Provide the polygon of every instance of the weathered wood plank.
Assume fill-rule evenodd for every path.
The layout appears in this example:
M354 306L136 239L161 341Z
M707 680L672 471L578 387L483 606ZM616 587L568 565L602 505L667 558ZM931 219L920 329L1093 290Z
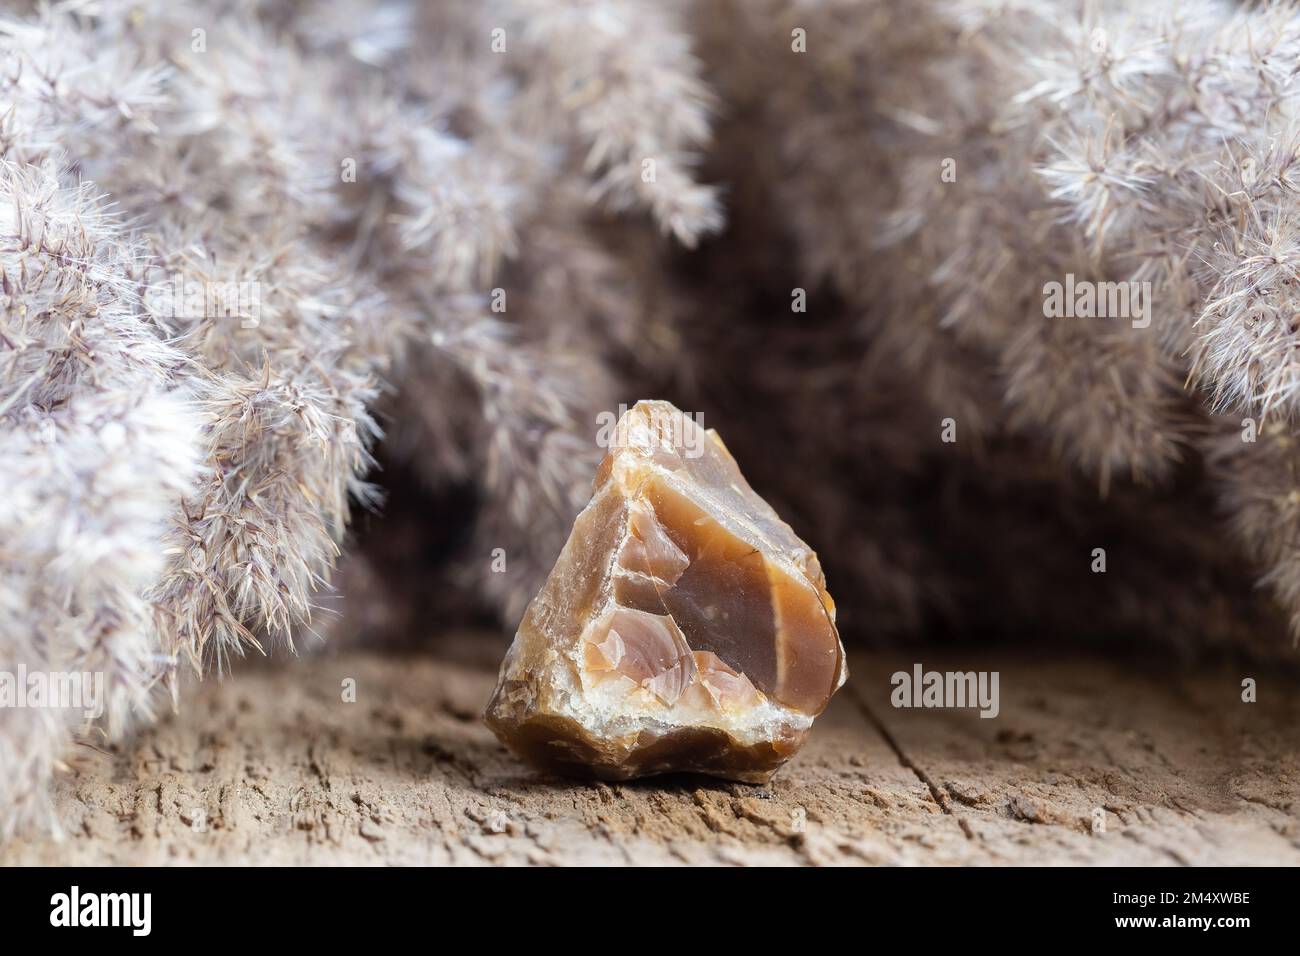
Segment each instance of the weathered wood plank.
M1222 673L1176 679L1082 661L1037 663L1001 657L1001 715L984 721L972 712L897 710L889 706L890 672L911 667L912 656L875 653L854 658L854 679L821 718L806 750L765 789L697 779L669 779L613 785L546 778L515 762L478 720L503 646L495 638L450 638L420 658L352 653L241 668L234 678L190 688L183 711L107 753L84 752L59 790L64 839L27 838L0 850L0 863L15 863L614 864L1065 863L1300 862L1300 802L1297 798L1300 688L1262 683L1260 704L1241 704L1237 675ZM927 658L926 667L976 667L973 660ZM1104 807L1106 832L1091 832L1094 807ZM355 678L357 701L343 702L342 681Z
M997 719L981 719L974 710L897 709L889 705L890 673L911 669L916 655L875 655L860 662L855 688L909 762L918 766L972 837L972 859L1012 863L1147 864L1300 863L1300 778L1296 774L1300 725L1300 698L1293 682L1263 680L1259 703L1241 701L1241 673L1224 670L1183 675L1136 664L1102 664L1082 659L1032 662L1005 655L924 655L927 671L999 669L1001 710Z

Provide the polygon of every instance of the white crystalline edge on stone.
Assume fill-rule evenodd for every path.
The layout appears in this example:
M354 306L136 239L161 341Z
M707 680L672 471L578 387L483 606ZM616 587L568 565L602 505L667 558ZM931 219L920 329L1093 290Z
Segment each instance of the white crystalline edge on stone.
M617 680L584 689L580 675L584 668L583 656L587 635L585 630L583 636L565 656L572 666L565 669L565 686L553 701L558 710L581 725L590 733L597 737L632 736L644 731L662 735L676 729L709 728L720 730L745 746L770 741L811 727L814 718L785 708L769 699L732 715L699 710L679 701L670 707L657 701L637 708L635 700L617 689ZM592 619L593 625L620 606L611 596Z

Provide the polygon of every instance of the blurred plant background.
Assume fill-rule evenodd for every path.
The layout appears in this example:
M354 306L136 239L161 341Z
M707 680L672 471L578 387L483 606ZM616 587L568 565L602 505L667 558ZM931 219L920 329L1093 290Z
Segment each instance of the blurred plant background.
M111 696L100 724L57 709L0 711L0 819L6 831L44 817L46 787L74 740L115 733L182 696L181 676L225 667L231 655L332 642L405 643L469 620L510 632L562 546L598 463L598 414L644 398L666 398L720 432L754 486L821 555L846 641L986 641L1154 648L1177 658L1250 654L1288 667L1300 619L1300 207L1295 196L1300 13L1291 3L1073 0L406 0L147 0L8 4L0 36L0 670L103 671ZM1044 289L1067 278L1146 288L1149 320L1048 316Z

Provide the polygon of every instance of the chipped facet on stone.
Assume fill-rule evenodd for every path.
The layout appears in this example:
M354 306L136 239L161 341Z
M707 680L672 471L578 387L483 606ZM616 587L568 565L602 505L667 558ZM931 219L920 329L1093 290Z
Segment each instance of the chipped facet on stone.
M529 607L504 663L485 719L503 743L544 768L617 780L658 773L685 771L763 783L800 748L814 720L848 676L831 601L817 557L749 486L721 439L666 402L640 402L619 420L594 482L593 493L547 581Z

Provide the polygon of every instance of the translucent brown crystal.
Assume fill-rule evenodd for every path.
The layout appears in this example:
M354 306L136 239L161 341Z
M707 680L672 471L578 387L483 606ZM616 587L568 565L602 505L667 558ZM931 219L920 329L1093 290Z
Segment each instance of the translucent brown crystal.
M667 402L640 402L619 420L594 482L592 499L576 520L570 537L542 590L532 601L503 664L485 719L501 740L525 758L549 769L620 779L673 771L694 771L750 782L763 782L799 748L818 714L848 676L830 599L817 557L749 486L721 439Z

